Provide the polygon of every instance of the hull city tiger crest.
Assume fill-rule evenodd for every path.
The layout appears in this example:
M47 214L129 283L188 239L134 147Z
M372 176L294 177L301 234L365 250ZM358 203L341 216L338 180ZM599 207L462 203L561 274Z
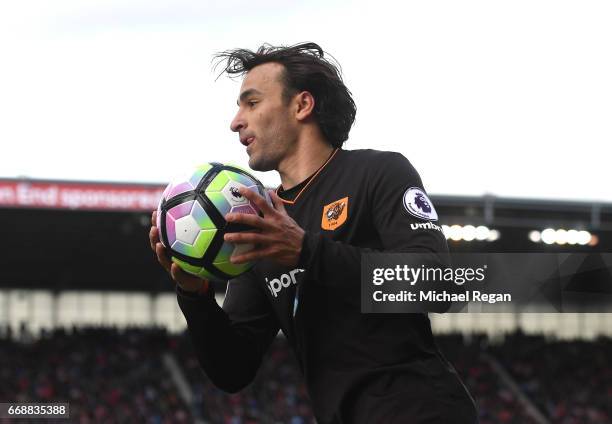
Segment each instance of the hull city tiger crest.
M349 198L345 197L329 204L324 206L322 215L321 228L325 230L333 231L345 223L348 215L348 204Z

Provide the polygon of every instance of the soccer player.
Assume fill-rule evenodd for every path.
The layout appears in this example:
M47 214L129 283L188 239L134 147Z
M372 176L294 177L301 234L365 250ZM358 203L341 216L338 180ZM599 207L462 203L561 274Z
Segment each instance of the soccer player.
M308 43L287 47L262 46L255 52L238 48L218 55L229 75L245 75L238 98L238 110L230 126L246 149L252 170L279 172L282 184L271 194L272 206L258 195L246 190L240 193L258 205L264 216L228 213L227 221L252 225L258 232L226 234L225 239L235 243L254 243L257 249L231 258L235 264L256 260L253 269L228 283L224 304L219 308L209 283L188 274L171 262L157 236L157 228L151 227L150 241L159 261L175 280L178 302L187 322L200 365L215 385L228 392L239 391L251 382L271 341L281 329L297 356L317 421L321 424L358 423L433 423L448 424L477 423L477 414L473 400L455 372L436 347L427 314L365 314L360 312L360 253L367 251L446 253L448 249L439 225L411 225L437 221L437 215L414 168L402 154L372 150L342 150L356 115L356 106L334 63L327 59L318 44Z

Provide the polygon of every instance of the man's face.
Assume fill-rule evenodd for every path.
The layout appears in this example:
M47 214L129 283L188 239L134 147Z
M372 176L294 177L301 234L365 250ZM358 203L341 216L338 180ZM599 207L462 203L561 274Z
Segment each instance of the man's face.
M231 130L239 133L241 143L246 146L247 153L249 157L249 166L254 170L261 171L278 170L279 164L295 144L297 136L295 121L290 112L290 106L285 104L282 97L284 85L280 79L283 69L282 65L275 63L267 63L255 67L248 72L242 83L238 103L239 109L230 126Z

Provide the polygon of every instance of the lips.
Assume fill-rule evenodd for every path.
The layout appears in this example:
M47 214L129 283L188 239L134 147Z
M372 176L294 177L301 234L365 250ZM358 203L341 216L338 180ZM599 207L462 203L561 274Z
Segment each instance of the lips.
M240 141L243 145L248 147L254 140L256 138L253 136L249 136L247 137L242 137L241 136Z

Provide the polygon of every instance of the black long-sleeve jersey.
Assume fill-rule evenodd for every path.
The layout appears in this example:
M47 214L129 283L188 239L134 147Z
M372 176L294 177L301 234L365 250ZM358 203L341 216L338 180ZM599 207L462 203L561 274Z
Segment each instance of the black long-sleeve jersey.
M448 249L440 226L427 224L437 220L435 209L427 197L418 174L406 158L398 153L369 150L349 151L338 149L319 170L304 183L281 194L288 214L306 231L298 266L289 268L267 260L260 261L247 273L229 282L222 309L214 300L212 291L198 298L178 289L178 303L185 316L200 364L214 384L229 392L238 391L251 382L269 345L280 329L286 336L298 359L317 420L320 424L361 423L476 423L477 417L474 402L454 370L435 346L427 314L366 314L360 312L360 254L366 250L399 252L446 253Z

